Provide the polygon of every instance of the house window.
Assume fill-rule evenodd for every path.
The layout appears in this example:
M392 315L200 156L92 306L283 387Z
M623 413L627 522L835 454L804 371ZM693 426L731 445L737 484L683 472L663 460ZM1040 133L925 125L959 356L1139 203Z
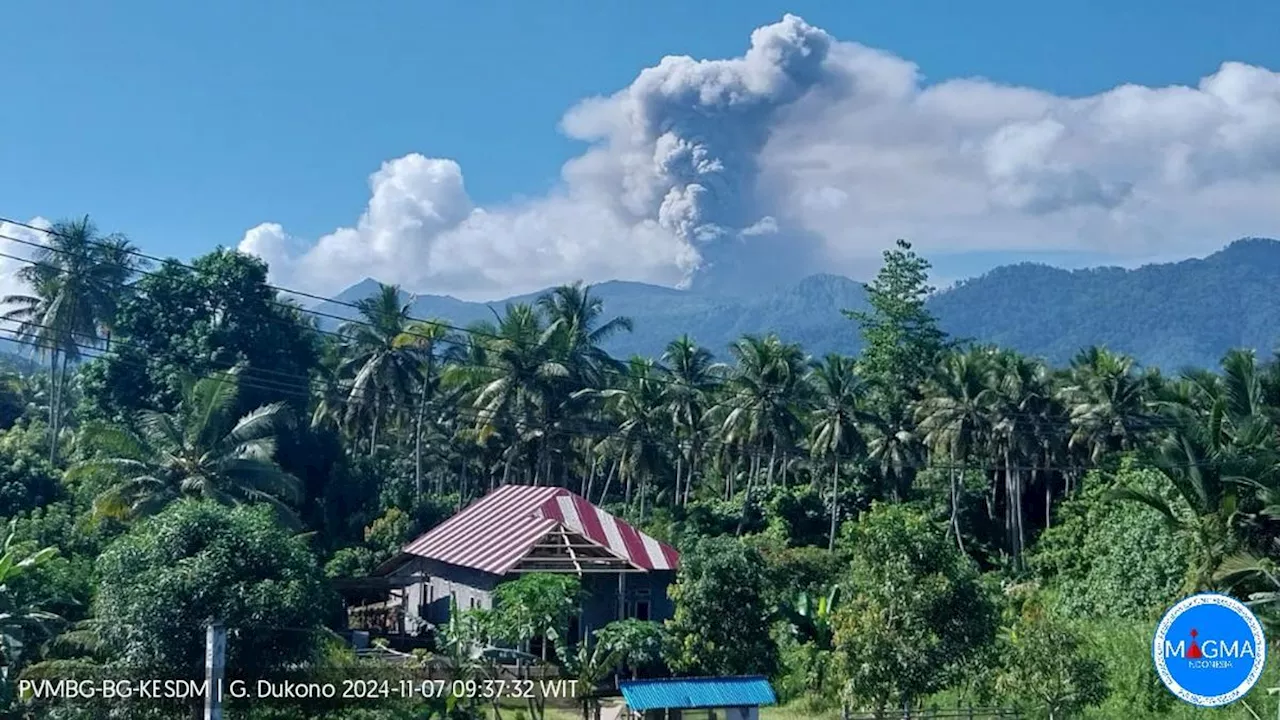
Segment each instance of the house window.
M476 598L473 597L469 599L469 609L474 610L478 608L478 602Z
M640 599L635 602L634 607L634 618L638 620L647 621L651 619L650 608L650 602L646 599Z

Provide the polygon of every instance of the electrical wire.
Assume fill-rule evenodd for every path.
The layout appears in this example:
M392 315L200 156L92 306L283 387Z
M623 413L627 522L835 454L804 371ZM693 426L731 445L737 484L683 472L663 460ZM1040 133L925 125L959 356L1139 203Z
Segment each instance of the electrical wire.
M378 329L375 324L358 318L346 317L304 307L296 303L272 299L269 303L291 311L304 313L313 317L339 321L350 326L360 326ZM406 315L404 319L409 323L422 323L436 326L467 337L504 341L510 338L471 327L461 327L436 319L425 319ZM358 303L349 302L272 284L266 283L266 287L279 294L298 296L361 311L363 307ZM147 261L194 271L195 267L172 258L162 258L126 248L127 254ZM471 345L466 339L444 337L436 338L411 330L405 330L400 334L436 343L467 348ZM68 237L49 228L43 228L0 216L0 224L6 223L57 237ZM0 233L2 239L52 252L66 252L62 249ZM597 369L602 374L619 378L625 382L631 379L625 368L604 366ZM1033 413L1021 413L1017 411L1005 411L1001 416L1048 422L1055 421ZM655 376L646 380L669 386L686 387L687 383L675 378ZM43 265L49 269L62 270L58 266L0 252L1 256L27 263ZM320 334L346 340L348 335L319 328L318 324L309 327ZM119 250L114 246L98 240L90 240L87 244ZM153 276L157 273L137 268L136 273L143 276ZM623 386L606 386L598 389L627 390ZM506 370L502 367L478 365L493 370ZM289 321L276 317L270 317L269 321ZM135 287L128 283L120 287Z

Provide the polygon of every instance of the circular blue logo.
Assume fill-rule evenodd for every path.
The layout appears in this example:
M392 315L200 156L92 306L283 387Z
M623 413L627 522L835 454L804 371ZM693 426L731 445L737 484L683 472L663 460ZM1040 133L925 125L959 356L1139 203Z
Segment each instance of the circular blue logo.
M1208 593L1185 598L1167 612L1158 626L1153 643L1153 654L1157 671L1162 681L1174 695L1191 704L1203 707L1214 707L1231 703L1245 695L1261 676L1265 662L1266 644L1261 624L1244 604L1226 595Z

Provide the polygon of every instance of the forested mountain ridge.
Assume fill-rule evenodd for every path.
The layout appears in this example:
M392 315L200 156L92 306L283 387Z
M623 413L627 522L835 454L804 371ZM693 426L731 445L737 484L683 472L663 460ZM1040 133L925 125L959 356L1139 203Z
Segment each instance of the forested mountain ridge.
M935 296L929 306L945 329L955 336L976 338L1062 363L1083 346L1099 345L1140 358L1145 364L1175 370L1187 366L1213 366L1230 347L1250 347L1268 356L1280 338L1280 297L1274 291L1280 279L1280 241L1252 238L1239 240L1207 258L1144 266L1135 270L1107 267L1069 271L1036 264L1004 266Z
M1239 240L1208 257L1130 269L1112 267L1066 270L1032 262L1004 266L936 293L928 303L943 329L955 337L993 343L1062 364L1083 347L1100 344L1141 359L1145 364L1175 370L1185 366L1213 366L1230 347L1249 347L1269 355L1280 338L1280 296L1274 290L1280 283L1280 240L1252 238ZM865 308L865 286L849 278L825 274L811 276L791 286L749 298L722 298L640 283L615 281L593 286L610 313L633 318L635 330L612 337L604 346L615 355L659 356L670 337L669 328L681 328L719 356L741 335L774 332L819 356L832 351L852 353L861 349L857 329L839 310ZM469 302L446 296L420 295L413 300L413 316L442 318L459 325L490 319L509 302L532 302L541 292L487 303ZM367 279L341 293L336 299L349 303L374 294L378 283ZM316 309L348 318L355 311L340 304L324 303Z

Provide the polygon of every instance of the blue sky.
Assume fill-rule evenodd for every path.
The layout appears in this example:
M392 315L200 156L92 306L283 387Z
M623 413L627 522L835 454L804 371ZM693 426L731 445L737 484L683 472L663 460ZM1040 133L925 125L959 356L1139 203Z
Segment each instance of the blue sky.
M311 240L356 222L369 200L369 175L384 162L411 153L456 160L465 174L466 193L477 208L544 196L561 182L561 167L588 147L557 130L564 113L587 97L620 91L665 54L724 59L743 55L752 30L794 12L837 39L877 48L917 64L927 84L975 76L1067 97L1091 96L1125 83L1145 85L1195 84L1228 60L1279 69L1280 3L1237 0L1213 8L1209 3L1081 0L1069 3L985 2L764 2L756 0L681 2L376 2L222 0L214 3L56 1L7 5L0 16L7 31L0 45L0 66L8 101L0 125L0 214L21 219L91 213L105 229L125 231L148 252L189 256L219 244L234 245L259 222L279 223L292 236ZM978 246L970 256L975 270L1020 253ZM1053 246L1044 258L1093 257L1096 251Z

